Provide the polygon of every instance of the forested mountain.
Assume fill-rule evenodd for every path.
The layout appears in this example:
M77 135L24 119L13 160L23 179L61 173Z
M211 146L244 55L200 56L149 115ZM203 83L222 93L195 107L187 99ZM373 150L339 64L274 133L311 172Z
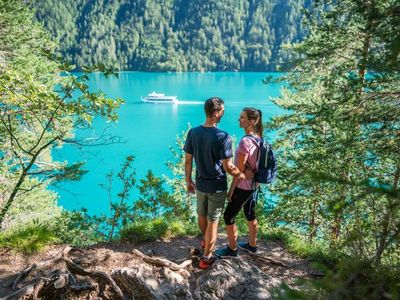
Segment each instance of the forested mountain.
M301 23L302 14L301 9L309 4L310 0L295 0L289 1L275 0L121 0L41 0L34 3L37 19L45 25L59 41L62 54L78 66L100 63L110 64L123 70L162 71L256 71L275 70L277 65L285 61L286 53L282 49L283 44L299 41L306 34Z

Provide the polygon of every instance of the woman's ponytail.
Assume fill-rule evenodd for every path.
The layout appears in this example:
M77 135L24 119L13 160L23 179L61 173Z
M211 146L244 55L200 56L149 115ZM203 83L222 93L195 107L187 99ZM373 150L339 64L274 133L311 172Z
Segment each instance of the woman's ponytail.
M261 110L257 109L259 115L258 122L255 124L256 130L260 137L263 137L263 129L264 129L263 127L262 114Z
M254 130L261 138L263 135L263 127L262 114L261 110L251 107L245 107L243 110L246 114L249 120L254 120L255 122L254 126Z

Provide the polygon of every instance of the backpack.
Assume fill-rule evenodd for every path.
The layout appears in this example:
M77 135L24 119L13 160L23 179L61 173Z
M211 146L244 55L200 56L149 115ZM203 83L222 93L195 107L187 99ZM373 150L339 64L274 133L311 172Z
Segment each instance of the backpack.
M258 148L257 161L257 170L254 176L254 180L259 183L264 183L269 184L273 182L276 177L277 173L277 161L271 145L265 140L262 137L260 141L259 140L250 135L247 135L257 147Z

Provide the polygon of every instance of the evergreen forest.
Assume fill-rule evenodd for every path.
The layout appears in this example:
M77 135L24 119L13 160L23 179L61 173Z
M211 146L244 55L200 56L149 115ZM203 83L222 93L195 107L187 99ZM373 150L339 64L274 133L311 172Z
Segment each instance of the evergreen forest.
M37 18L59 43L62 55L78 67L102 63L121 70L152 71L274 71L280 67L284 67L289 57L283 46L301 41L305 33L301 20L303 8L309 6L310 0L283 1L279 0L212 0L208 1L196 0L191 1L181 0L119 0L115 1L99 0L68 0L62 1L44 0L33 2Z

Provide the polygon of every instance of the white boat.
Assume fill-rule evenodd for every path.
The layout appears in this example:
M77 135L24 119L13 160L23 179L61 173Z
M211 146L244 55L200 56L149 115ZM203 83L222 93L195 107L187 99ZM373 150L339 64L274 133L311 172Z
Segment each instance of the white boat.
M153 92L146 96L147 97L142 97L142 101L144 102L153 103L178 103L178 101L177 96L166 96L166 95L161 93L157 93L153 91Z

